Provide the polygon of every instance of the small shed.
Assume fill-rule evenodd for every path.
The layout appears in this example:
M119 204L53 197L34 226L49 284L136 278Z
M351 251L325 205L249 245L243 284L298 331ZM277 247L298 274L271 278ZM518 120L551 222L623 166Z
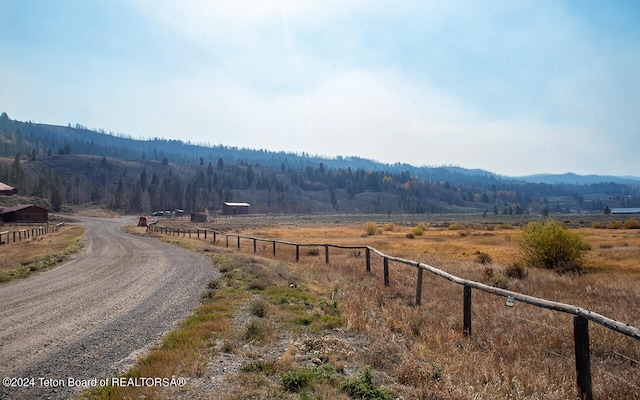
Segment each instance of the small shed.
M49 210L33 204L26 205L21 205L5 208L0 212L0 216L3 222L7 223L14 222L33 222L44 223L48 222L48 216Z
M208 215L205 213L191 213L191 222L208 222Z
M0 182L0 195L13 195L17 193L17 188L10 186L2 182Z
M249 203L243 203L225 202L223 205L223 215L233 215L248 214L250 205Z

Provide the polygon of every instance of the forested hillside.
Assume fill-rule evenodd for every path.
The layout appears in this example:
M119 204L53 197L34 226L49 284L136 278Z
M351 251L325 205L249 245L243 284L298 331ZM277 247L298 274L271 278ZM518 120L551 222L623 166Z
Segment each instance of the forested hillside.
M353 157L326 159L310 155L228 147L221 145L197 145L174 140L138 140L78 126L59 126L13 121L4 112L0 117L0 181L19 188L19 196L28 196L55 210L71 205L93 205L120 212L141 213L179 208L188 212L219 211L224 201L250 202L254 213L415 213L476 212L508 214L562 212L601 212L605 207L640 206L640 182L628 180L583 184L557 183L533 183L500 176L484 171L449 167L418 167L402 164L388 165ZM3 197L3 204L12 201Z

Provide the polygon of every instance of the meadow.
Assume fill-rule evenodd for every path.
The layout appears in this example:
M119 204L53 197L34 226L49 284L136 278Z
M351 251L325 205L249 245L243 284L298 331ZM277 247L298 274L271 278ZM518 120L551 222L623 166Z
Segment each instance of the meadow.
M565 399L577 396L572 316L517 302L510 308L504 298L477 291L473 292L473 335L463 336L462 288L438 277L425 274L420 307L415 305L416 271L411 267L391 262L389 287L383 284L381 258L372 257L371 271L367 273L362 251L331 249L330 264L325 263L324 248L304 247L297 263L293 246L280 246L274 259L271 244L259 241L254 254L251 241L243 239L240 251L233 240L228 248L221 237L215 245L210 240L145 233L141 228L132 229L209 255L220 266L221 278L211 282L200 309L130 373L134 376L187 375L190 383L183 390L149 390L143 394L152 398L361 398L363 393L374 393L368 398L467 399L517 398L522 399ZM585 258L586 273L559 274L554 271L524 267L524 275L511 274L508 269L520 258L515 238L529 220L446 217L427 219L362 216L287 217L251 216L235 218L219 218L203 227L229 233L301 243L325 243L372 246L389 255L419 261L464 278L550 300L576 305L635 326L640 327L640 231L598 217L576 217L562 222L584 235L591 247ZM592 380L595 398L640 398L640 342L590 322ZM94 394L94 398L116 398L142 394L113 392ZM160 224L186 227L191 225L178 220ZM421 235L407 235L421 225Z

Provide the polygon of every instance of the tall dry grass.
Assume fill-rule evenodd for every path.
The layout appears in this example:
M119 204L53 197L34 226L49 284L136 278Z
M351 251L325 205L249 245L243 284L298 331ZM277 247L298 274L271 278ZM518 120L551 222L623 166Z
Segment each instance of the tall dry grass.
M253 349L247 365L260 361L269 364L269 372L229 372L227 392L206 394L202 398L244 398L239 393L254 397L301 398L298 394L284 393L278 382L279 374L304 366L299 363L311 354L341 370L345 377L360 372L367 364L374 368L377 381L399 398L434 399L564 399L577 397L572 316L516 302L513 307L507 307L504 298L473 290L472 336L462 335L462 287L435 276L425 273L420 307L415 305L416 272L412 267L390 262L390 286L383 285L383 259L372 255L371 272L366 272L364 252L344 249L330 249L330 264L325 264L322 247L318 252L301 251L300 262L295 263L295 248L278 244L275 260L271 244L259 242L254 256L251 241L243 240L238 253L235 238L225 250L225 257L241 257L235 262L245 265L262 265L263 271L252 266L253 275L268 283L266 287L246 285L253 295L246 298L246 309L252 309L256 296L267 302L265 316L260 322L270 333L248 344L245 325L239 325L229 337L222 328L209 327L239 355L241 347ZM393 231L385 230L373 236L367 235L363 224L310 224L249 227L244 226L231 229L234 233L298 242L370 245L390 255L420 261L462 277L479 281L486 279L486 266L475 262L478 251L489 254L493 260L490 266L510 290L583 307L635 326L640 326L640 270L635 252L640 248L640 236L636 231L583 229L592 248L586 258L590 272L584 275L559 275L549 270L529 269L526 279L509 278L503 271L519 257L514 238L519 228L465 226L450 230L450 224L426 228L422 236L409 239L406 235L415 224L395 223ZM590 322L592 378L596 398L619 399L640 398L640 342ZM335 303L344 325L340 329L320 327L317 331L301 330L297 313L306 310L294 304L281 308L279 297L291 298L297 296L316 296ZM346 398L336 387L319 385L308 398ZM299 343L319 343L330 338L339 347L323 353L321 347L303 346ZM196 240L171 239L186 246L203 250L213 246ZM276 296L270 294L273 282L285 283ZM183 361L162 361L166 364L178 364L200 359L194 356ZM295 297L318 310L311 298ZM201 369L187 366L184 370L199 375ZM221 240L215 247L225 246Z
M365 271L363 257L331 250L330 266L317 259L311 262L317 273L340 288L342 311L349 330L365 335L372 340L370 358L364 361L391 374L396 382L405 382L403 391L418 398L444 397L449 398L571 398L576 396L576 387L572 316L520 303L508 308L503 298L473 290L473 335L469 339L462 336L462 288L438 277L425 275L422 305L415 308L416 272L403 264L390 264L391 286L382 285L382 260L373 258L371 274ZM580 229L592 246L585 261L591 272L581 276L559 275L550 271L529 268L527 278L522 280L505 278L508 289L551 300L577 305L635 326L640 326L640 267L637 255L640 250L640 235L635 231ZM340 229L317 226L282 230L276 228L266 231L284 240L352 244L368 244L388 254L424 262L465 278L483 281L483 266L473 261L476 250L492 255L494 269L499 271L520 257L513 238L518 229L466 229L463 234L451 229L428 229L421 238L408 239L401 229L362 239L363 230L353 226ZM640 342L590 322L592 370L594 391L599 398L636 398L640 396Z

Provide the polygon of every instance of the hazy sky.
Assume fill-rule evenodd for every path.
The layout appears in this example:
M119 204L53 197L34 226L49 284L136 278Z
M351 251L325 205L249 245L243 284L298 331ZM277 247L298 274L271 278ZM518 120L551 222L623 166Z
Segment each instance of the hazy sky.
M573 172L640 176L640 1L593 0L421 1L299 0L173 0L0 0L0 109L14 119L65 125L78 123L139 138L162 137L214 144L331 156L357 156L390 163L405 162L416 165L457 165L509 175Z

